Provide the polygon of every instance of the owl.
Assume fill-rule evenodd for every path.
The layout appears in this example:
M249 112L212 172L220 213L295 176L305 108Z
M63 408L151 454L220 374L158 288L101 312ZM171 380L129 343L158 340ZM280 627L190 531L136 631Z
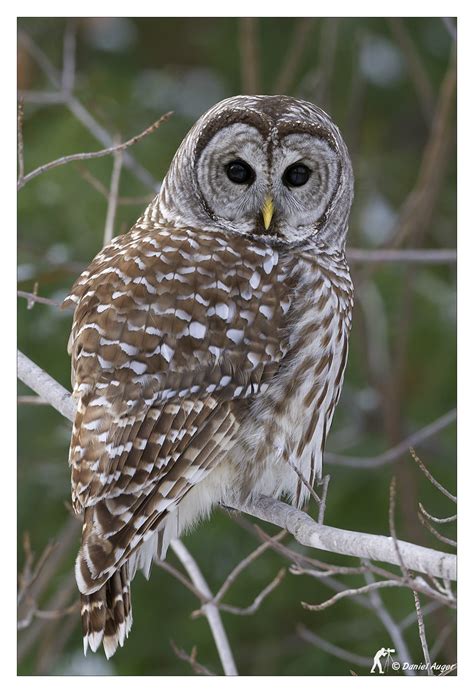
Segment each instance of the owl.
M176 152L158 195L127 234L119 236L100 252L75 283L64 305L75 306L69 349L72 359L73 393L78 405L70 446L73 508L83 516L82 542L76 562L76 578L80 594L85 653L102 645L109 658L129 633L132 620L130 582L139 568L148 576L153 560L165 557L168 544L218 505L239 506L258 494L285 498L298 507L304 503L310 486L320 478L324 446L341 389L348 352L353 290L344 251L353 192L353 176L349 154L338 129L325 112L308 102L284 96L237 96L218 103L196 122Z

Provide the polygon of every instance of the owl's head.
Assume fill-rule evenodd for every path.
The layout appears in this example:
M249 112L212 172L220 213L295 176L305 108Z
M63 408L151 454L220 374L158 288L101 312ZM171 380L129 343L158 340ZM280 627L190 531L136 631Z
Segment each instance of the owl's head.
M312 239L338 248L344 245L353 193L353 173L347 149L338 129L326 113L311 103L284 96L237 96L220 102L201 117L186 136L175 156L163 184L159 199L160 212L168 222L206 229L223 229L243 234L258 235L269 242L299 243Z

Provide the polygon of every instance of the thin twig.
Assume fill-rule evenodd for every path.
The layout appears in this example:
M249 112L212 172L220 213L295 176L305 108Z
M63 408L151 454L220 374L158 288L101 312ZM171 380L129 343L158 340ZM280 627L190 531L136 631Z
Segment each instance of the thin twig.
M56 103L64 104L85 128L99 141L106 147L113 146L113 138L108 131L103 128L78 99L72 94L66 94L61 91L61 80L58 72L41 49L25 31L18 31L18 39L38 64L51 83L58 91ZM124 154L124 165L148 188L158 191L161 184L128 152ZM51 103L50 99L47 103Z
M17 292L17 297L24 298L28 300L28 308L34 304L39 303L56 307L60 307L61 303L45 297L39 296L35 293L27 292L19 290Z
M412 663L412 659L402 632L401 628L394 620L386 607L378 590L374 590L369 593L369 599L377 616L390 636L400 658L405 662ZM370 584L374 582L374 577L371 571L366 572L367 583ZM413 670L407 669L405 675L416 675Z
M419 632L420 641L421 643L425 661L427 668L427 672L429 676L432 676L433 674L430 656L426 638L425 628L423 614L420 605L419 597L417 591L414 590L413 592L417 617Z
M430 656L434 661L441 651L444 645L451 633L454 627L453 623L449 623L444 626L430 649ZM415 611L416 617L417 615Z
M296 474L301 483L307 488L311 496L315 501L319 508L321 504L321 500L318 495L314 489L310 484L304 475L301 471L291 459L288 459L288 463L293 470Z
M342 660L358 666L366 667L371 665L373 661L373 658L361 656L353 653L335 645L309 630L301 624L297 624L297 633L303 640Z
M76 46L76 23L75 19L68 19L64 36L63 51L63 68L61 78L61 85L62 91L66 94L70 93L74 90L75 76Z
M358 567L336 566L331 566L323 570L316 570L308 568L304 568L297 564L292 564L289 569L290 573L296 576L303 575L307 575L318 579L322 577L337 575L358 575L367 573L367 568L359 566Z
M19 96L23 101L25 103L29 103L41 105L64 104L66 100L66 96L60 92L43 90L19 90Z
M83 165L79 163L76 163L76 168L83 179L87 182L108 201L109 195L109 191L105 185L98 179ZM117 205L138 205L149 204L153 198L155 194L147 194L149 195L137 196L117 196Z
M23 99L20 98L18 102L17 121L17 141L18 163L18 182L19 184L23 181L24 177L24 155L23 132L24 110L24 106Z
M202 602L206 602L207 598L205 594L200 591L196 586L183 575L180 571L167 561L158 560L154 563L160 568L171 575L179 581L185 587L190 591Z
M411 446L409 449L412 457L418 465L421 470L431 483L436 488L444 495L448 498L455 503L457 503L457 497L450 493L441 483L436 480L423 463L416 454L414 449Z
M177 657L182 660L190 664L194 672L199 675L212 676L216 676L216 674L203 665L197 661L197 648L193 647L190 654L186 653L183 649L179 648L171 639L170 643L173 650Z
M17 396L17 403L21 405L48 405L50 403L40 397L34 396L25 395L23 396Z
M396 477L393 476L390 483L389 500L389 523L390 533L398 559L398 563L400 567L405 580L409 580L410 576L402 555L398 539L396 534L395 519L396 491Z
M457 542L454 540L447 537L436 530L430 523L426 517L419 511L418 516L421 524L441 542L453 547L457 547Z
M331 92L330 88L336 57L338 30L340 22L340 18L334 17L325 17L322 21L322 29L319 36L318 77L318 82L316 90L316 101L329 111L331 110Z
M240 53L241 75L243 93L251 95L260 93L259 78L259 62L258 39L257 35L258 21L258 17L239 17L240 27Z
M305 602L300 602L305 609L312 611L321 611L333 605L341 599L350 596L365 594L378 589L396 587L404 587L405 585L399 580L386 580L372 583L358 588L346 589L333 595L331 598L319 604L309 604Z
M453 249L372 249L347 248L347 257L351 263L395 263L434 264L457 263L457 251Z
M418 503L419 507L422 514L428 519L436 523L441 524L451 523L452 522L457 521L457 514L444 518L439 518L432 515L425 509L421 502Z
M303 17L296 20L292 36L287 49L280 72L275 81L273 93L278 94L285 94L290 92L303 56L316 21L315 17L309 18Z
M435 111L432 121L431 131L423 153L417 179L404 203L395 227L391 235L393 247L400 247L410 237L412 246L417 238L421 237L429 226L438 200L440 187L444 179L444 171L452 138L450 124L455 102L456 82L456 53L453 47L450 61L440 88Z
M261 544L253 551L235 566L235 568L231 571L214 597L213 603L219 604L228 590L236 580L239 575L247 568L270 547L271 541L267 541ZM286 531L283 530L271 538L272 541L279 541L286 535Z
M329 474L326 474L322 481L323 490L322 491L321 498L318 515L318 519L317 520L319 524L323 524L325 514L327 498L328 488L331 477Z
M416 46L409 33L405 25L403 18L397 17L388 18L388 22L393 34L400 46L402 54L406 62L421 108L424 117L429 126L431 123L435 100L432 86L429 77L417 50Z
M457 28L455 23L452 17L441 17L442 21L449 34L454 41L457 41Z
M104 149L92 152L83 152L61 157L55 160L41 166L35 169L24 177L22 181L18 185L19 190L28 182L39 175L47 171L74 161L88 160L103 157L116 152L122 151L132 146L145 137L149 135L153 132L169 119L172 114L171 111L162 116L156 121L142 132L123 143L118 145L113 145Z
M377 456L365 458L348 456L334 453L326 452L324 458L326 463L342 466L361 468L376 468L384 465L399 459L402 454L410 450L410 448L421 443L437 434L455 421L457 417L457 410L453 409L431 423L419 430L396 445Z
M225 612L243 616L251 615L256 612L264 600L276 587L280 585L284 578L287 571L283 568L278 571L278 572L274 579L262 590L248 607L238 607L223 603L218 604L219 609ZM200 610L193 612L192 617L196 617L202 614L207 604L205 604Z
M79 601L77 600L68 607L65 607L57 609L45 610L35 609L29 614L29 618L18 621L17 628L18 630L22 630L30 625L33 619L37 619L49 621L59 619L71 613L79 613L80 605Z
M111 179L110 190L108 197L108 201L106 218L104 232L103 245L105 246L109 244L113 236L114 225L117 207L117 203L122 165L123 157L123 153L121 149L114 150L113 159L113 167Z

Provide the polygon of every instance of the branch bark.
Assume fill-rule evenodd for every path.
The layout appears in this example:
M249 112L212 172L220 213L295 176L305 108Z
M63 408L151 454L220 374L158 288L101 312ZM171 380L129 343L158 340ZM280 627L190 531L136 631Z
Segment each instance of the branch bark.
M234 510L239 510L289 531L300 544L342 555L374 560L401 566L399 555L401 555L404 565L407 569L450 580L456 580L456 556L402 541L397 541L398 553L391 537L369 534L336 528L319 524L305 513L273 498L259 496L242 507L234 506ZM22 353L18 351L18 378L22 381L71 421L74 419L75 405L70 393Z
M236 676L238 673L228 639L221 618L218 607L212 603L213 597L209 587L196 562L190 553L181 541L179 539L171 541L171 547L176 555L179 559L188 573L194 585L209 601L203 605L201 609L207 619L216 644L223 668L226 676Z

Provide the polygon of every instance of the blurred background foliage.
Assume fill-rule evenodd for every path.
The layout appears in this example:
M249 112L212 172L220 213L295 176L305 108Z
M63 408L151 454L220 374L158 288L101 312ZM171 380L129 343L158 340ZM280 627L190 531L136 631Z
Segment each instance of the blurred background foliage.
M103 146L65 105L49 102L53 87L25 36L48 57L60 80L65 35L77 37L74 96L102 128L124 140L140 132L169 109L175 113L158 131L128 150L149 174L140 179L124 167L120 183L120 195L139 199L118 207L114 233L125 232L139 216L187 130L206 109L224 97L243 92L286 93L315 102L330 113L343 132L353 159L356 187L348 246L352 248L454 249L456 244L455 53L454 21L435 18L392 20L380 18L152 18L83 18L73 21L60 18L19 19L18 78L24 101L24 147L26 172L62 155L99 149ZM352 268L356 290L354 325L344 390L328 442L328 452L363 457L377 455L453 409L456 399L456 284L454 263L353 263ZM193 674L192 669L172 652L170 639L188 652L196 644L199 661L215 671L221 670L206 620L189 618L198 600L169 575L155 567L148 583L140 574L133 583L134 626L127 644L109 663L101 654L83 657L78 613L53 621L36 621L19 633L20 674ZM336 645L368 658L391 642L375 614L347 598L320 614L303 610L300 601L321 602L333 593L319 581L289 573L253 616L222 615L241 674L308 675L368 673L302 640L296 631L299 623ZM102 246L107 199L88 182L84 169L109 188L113 159L108 157L51 170L28 183L18 196L18 278L20 289L61 301L74 280ZM68 531L69 474L67 460L70 424L49 407L20 404L18 416L18 493L19 571L24 564L23 533L27 531L37 557L49 541ZM448 501L430 486L406 451L390 463L370 469L327 464L326 471L331 473L326 520L327 524L374 533L388 533L388 492L391 475L398 475L397 527L400 538L445 550L420 523L417 514L420 499L435 516L453 514ZM30 310L24 298L18 298L18 347L68 388L70 366L66 348L72 317L54 307L37 304ZM235 564L257 545L257 538L220 510L185 539L215 592ZM416 447L419 455L441 482L454 492L456 471L455 426L450 424ZM286 561L269 550L241 576L226 599L246 607ZM425 618L429 644L437 642L437 662L456 662L455 635L451 615L438 608ZM77 545L74 537L43 594L42 605L62 594L63 607L75 599L72 569ZM407 590L391 590L381 594L393 618L398 622L413 611L413 595ZM423 661L416 626L405 633L413 661ZM31 394L20 384L19 395Z

